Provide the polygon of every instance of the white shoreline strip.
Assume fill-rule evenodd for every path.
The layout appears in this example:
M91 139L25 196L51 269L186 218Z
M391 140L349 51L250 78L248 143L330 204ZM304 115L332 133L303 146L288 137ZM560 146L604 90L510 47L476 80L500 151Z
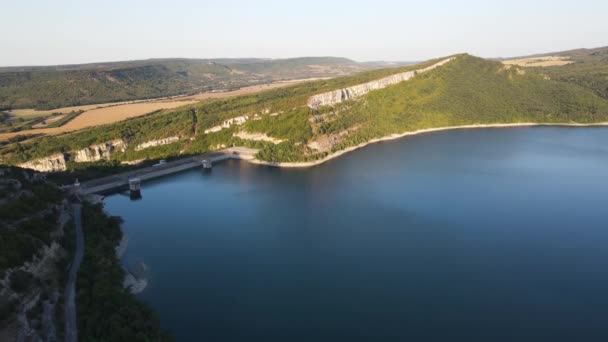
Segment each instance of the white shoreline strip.
M525 123L493 124L476 124L424 129L386 136L381 138L376 138L364 143L338 151L318 160L306 162L269 162L256 159L249 159L248 162L261 165L289 168L302 168L315 166L323 163L353 151L374 143L402 138L402 137L440 131L463 129L490 128L509 128L522 127L545 126L581 127L604 126L608 126L608 122L588 124L570 123L537 123L527 122Z

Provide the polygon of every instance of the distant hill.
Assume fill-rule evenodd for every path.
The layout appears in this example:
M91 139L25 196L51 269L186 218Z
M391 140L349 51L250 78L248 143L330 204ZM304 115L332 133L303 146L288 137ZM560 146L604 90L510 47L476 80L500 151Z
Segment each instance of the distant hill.
M343 76L375 67L365 64L361 64L345 58L325 57L306 57L305 58L277 59L156 59L133 61L51 66L0 67L0 110L23 108L52 109L60 107L191 94L214 90L231 90L250 85L268 83L279 80L292 79Z
M608 46L603 47L593 48L583 48L561 51L528 55L520 56L508 57L504 57L494 58L494 60L504 60L519 59L540 57L553 56L559 56L578 57L591 56L608 55Z
M608 99L608 47L601 47L589 49L578 49L519 57L509 58L512 59L535 58L541 58L551 56L561 57L573 62L567 65L536 68L530 69L532 71L554 80L576 84L591 89L598 95Z

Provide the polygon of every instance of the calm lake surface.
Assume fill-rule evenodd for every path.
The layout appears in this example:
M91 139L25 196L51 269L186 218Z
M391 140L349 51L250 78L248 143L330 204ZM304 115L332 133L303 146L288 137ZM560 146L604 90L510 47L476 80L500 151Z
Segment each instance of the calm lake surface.
M409 137L370 146L313 168L296 170L279 169L234 161L217 164L210 174L198 169L143 184L141 201L132 201L122 193L106 197L106 210L123 218L130 245L123 261L128 265L143 261L149 268L149 287L138 296L159 312L163 327L181 341L504 341L608 341L608 128L541 128L458 130Z

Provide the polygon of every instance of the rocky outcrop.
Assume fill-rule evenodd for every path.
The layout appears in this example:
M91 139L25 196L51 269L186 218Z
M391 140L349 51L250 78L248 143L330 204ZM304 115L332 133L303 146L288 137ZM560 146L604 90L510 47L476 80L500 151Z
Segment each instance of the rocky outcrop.
M314 140L308 143L307 147L314 150L318 153L319 152L327 152L333 150L334 146L338 144L349 134L349 130L345 130L338 133L327 135L320 135Z
M382 89L390 85L396 84L410 79L419 73L422 73L434 69L451 61L455 58L451 57L425 68L401 73L382 78L377 80L354 86L316 95L309 98L307 104L309 108L316 109L323 106L332 105L367 94L368 93L373 90Z
M112 154L118 151L124 152L127 146L125 142L121 139L117 139L100 144L90 146L84 149L74 152L73 159L76 162L92 162L102 160L109 160Z
M66 161L66 155L62 153L56 154L34 160L29 161L18 165L19 167L33 170L41 172L54 172L63 171L67 170Z
M125 273L125 277L123 280L123 287L129 290L133 294L137 294L142 292L146 288L148 283L147 278L147 272L148 274L147 266L143 262L139 262L136 266L134 270L130 270L124 267Z
M33 160L17 165L19 167L33 170L41 172L52 172L67 171L66 161L71 160L77 162L92 162L102 160L107 160L117 151L125 152L124 151L128 145L121 139L118 139L95 145L77 151L66 153L58 153L46 157Z
M284 141L284 140L271 137L266 134L262 133L252 133L244 131L243 131L233 134L233 136L236 137L246 140L261 141L270 142L274 144L278 144Z
M121 164L124 165L137 165L142 163L147 159L138 159L136 160L122 161Z
M249 116L247 115L242 115L244 116L240 116L226 120L220 125L207 129L203 132L206 134L220 131L223 129L231 127L233 125L241 125L245 123L245 122L249 120Z
M140 144L135 147L135 151L139 151L143 150L147 148L158 146L166 145L180 140L179 136L174 136L172 137L171 137L155 140L148 141L144 143Z

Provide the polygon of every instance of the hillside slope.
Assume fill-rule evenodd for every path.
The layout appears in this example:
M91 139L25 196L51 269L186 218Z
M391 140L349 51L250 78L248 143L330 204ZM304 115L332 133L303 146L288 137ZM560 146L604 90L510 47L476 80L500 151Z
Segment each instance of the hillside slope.
M317 160L337 151L377 138L422 129L463 125L529 122L544 123L589 123L608 122L608 100L597 95L593 90L576 84L548 79L538 73L467 55L459 55L452 61L432 70L417 74L413 78L334 105L311 109L307 107L307 100L314 95L372 81L402 72L421 70L446 59L440 59L402 68L377 70L346 77L306 83L253 95L207 102L124 122L61 136L38 138L24 143L7 145L0 153L5 162L18 163L58 153L75 153L92 145L120 139L123 147L93 160L94 164L77 164L68 155L64 161L67 169L106 165L118 166L121 162L143 159L168 158L218 149L224 146L241 145L260 149L258 159L275 162ZM152 141L151 148L137 149L137 145ZM260 139L246 138L255 134Z
M0 110L19 108L51 109L60 107L170 96L216 90L230 90L254 84L262 84L284 79L341 76L371 68L364 64L360 64L344 58L322 57L309 57L278 60L252 59L217 60L195 59L157 59L137 61L39 67L14 67L0 68Z
M72 212L69 201L72 194L63 191L42 174L10 167L0 169L0 341L61 341L65 339L64 305L66 301L64 294L68 269L76 245ZM107 216L100 204L94 205L84 202L83 207L84 236L85 242L84 259L78 274L76 292L78 315L78 336L81 341L171 341L170 337L161 331L158 317L152 310L122 286L126 275L115 250L122 237L120 218Z
M608 47L601 47L592 49L580 49L521 57L517 58L523 58L532 59L536 58L541 59L545 57L556 57L568 61L568 65L533 68L529 68L528 70L558 81L576 84L591 89L598 95L608 99Z

